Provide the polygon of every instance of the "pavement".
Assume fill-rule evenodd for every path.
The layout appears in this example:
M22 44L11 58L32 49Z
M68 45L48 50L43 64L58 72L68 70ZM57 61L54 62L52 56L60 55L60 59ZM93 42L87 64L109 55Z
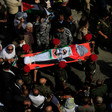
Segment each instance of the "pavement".
M104 81L107 79L112 78L112 53L110 51L102 50L101 48L97 48L99 49L99 53L98 58L96 64L96 73L94 77L95 82L94 83L95 85L96 80L100 79ZM74 63L70 64L70 73L68 69L67 72L68 70L68 76L70 76L69 82L71 82L71 83L67 85L74 90L79 87L81 86L82 82L86 81L85 80L85 74L84 70L81 70L81 67L79 63ZM48 71L46 74L44 70L41 70L41 72L42 76L43 76L49 79L52 83L55 88L55 84L53 72L48 70ZM78 12L74 9L73 8L72 13L74 20L79 21L82 15L82 12ZM68 65L69 67L69 64Z
M104 80L110 77L112 77L112 53L110 51L102 50L100 47L99 49L99 53L97 62L96 75L94 76L94 80L100 79ZM78 12L74 9L73 8L72 13L74 20L79 21L82 16L82 12ZM77 74L84 83L85 77L85 75L83 71L80 71L75 68L73 68L75 72L76 74L77 72ZM110 7L109 4L108 7Z

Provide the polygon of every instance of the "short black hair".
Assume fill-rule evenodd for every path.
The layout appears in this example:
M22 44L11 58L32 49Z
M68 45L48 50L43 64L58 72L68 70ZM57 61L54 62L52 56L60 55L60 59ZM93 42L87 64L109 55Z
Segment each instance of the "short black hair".
M3 69L10 69L12 65L7 61L3 64Z
M98 87L102 86L103 83L102 80L98 79L96 82L96 84Z
M83 99L83 103L84 105L89 104L89 100L91 100L89 98L85 96Z

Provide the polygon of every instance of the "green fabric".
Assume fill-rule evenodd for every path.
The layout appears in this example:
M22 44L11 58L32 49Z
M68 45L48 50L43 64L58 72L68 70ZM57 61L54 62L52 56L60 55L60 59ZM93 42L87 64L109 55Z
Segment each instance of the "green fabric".
M54 3L62 2L62 0L54 0Z
M104 97L106 95L107 89L107 85L103 85L100 87L98 87L92 90L91 93L92 97L94 98L98 96Z
M40 10L36 10L28 9L26 12L30 14L41 14L41 11Z
M44 96L49 96L52 92L49 87L45 85L43 86L44 85L39 85L35 84L35 88L38 89L40 94Z
M104 21L101 19L98 21L97 27L98 31L102 31L104 34L109 36L110 35L112 30L111 29L110 23L109 19L108 19Z
M17 56L15 56L15 59L13 63L12 62L12 66L15 66L17 61Z
M25 84L30 85L28 84L32 84L33 80L31 74L27 74L29 75L23 75L22 78Z

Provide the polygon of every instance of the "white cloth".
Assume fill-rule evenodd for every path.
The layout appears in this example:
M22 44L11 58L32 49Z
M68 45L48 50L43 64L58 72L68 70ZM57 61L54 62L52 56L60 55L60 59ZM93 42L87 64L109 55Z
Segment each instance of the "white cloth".
M4 106L5 105L0 102L0 106Z
M15 50L15 46L12 44L10 44L4 48L1 52L1 57L4 59L10 59L14 57L15 57L16 53ZM8 46L11 46L9 45L13 46L13 52L11 53L7 53L6 49L7 49Z
M13 71L9 70L7 71L5 70L3 71L8 72L15 76L15 73Z
M24 59L24 63L27 64L34 63L32 62L39 61L48 61L50 56L49 52L44 52L46 53L41 53L37 55L29 57L25 57Z
M58 60L71 56L69 55L73 55L72 51L70 47L65 47L57 49L57 53L61 54L58 56L57 57L57 58L52 56L52 58L50 58L51 53L53 56L52 51L53 53L52 49L46 52L42 53L29 57L29 56L24 58L24 64L29 64L34 62L38 62L42 61L40 62L45 61L50 61L52 59L53 60L54 59L58 59ZM67 52L64 56L63 54L63 50L66 50ZM51 51L51 52L50 53L50 51Z
M22 41L24 42L18 45L21 47L27 43L24 41Z
M41 95L35 96L32 94L32 91L29 95L29 97L31 100L34 107L38 107L45 101L45 97Z
M71 109L68 109L63 106L61 106L61 111L64 112L76 112L76 111L78 107L78 105L75 105L75 107Z
M63 107L62 112L75 112L75 108L71 109L66 109L68 108Z

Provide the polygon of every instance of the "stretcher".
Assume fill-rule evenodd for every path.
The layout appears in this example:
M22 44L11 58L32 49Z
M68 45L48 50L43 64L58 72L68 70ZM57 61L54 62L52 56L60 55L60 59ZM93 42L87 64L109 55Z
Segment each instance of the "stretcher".
M65 61L66 63L70 63L79 61L83 61L87 59L88 59L91 54L91 51L89 43L83 43L81 44L74 44L66 46L65 46L61 48L50 49L46 51L33 53L29 54L26 54L24 58L24 64L28 65L30 68L30 70L35 69L46 67L57 65L60 61Z

